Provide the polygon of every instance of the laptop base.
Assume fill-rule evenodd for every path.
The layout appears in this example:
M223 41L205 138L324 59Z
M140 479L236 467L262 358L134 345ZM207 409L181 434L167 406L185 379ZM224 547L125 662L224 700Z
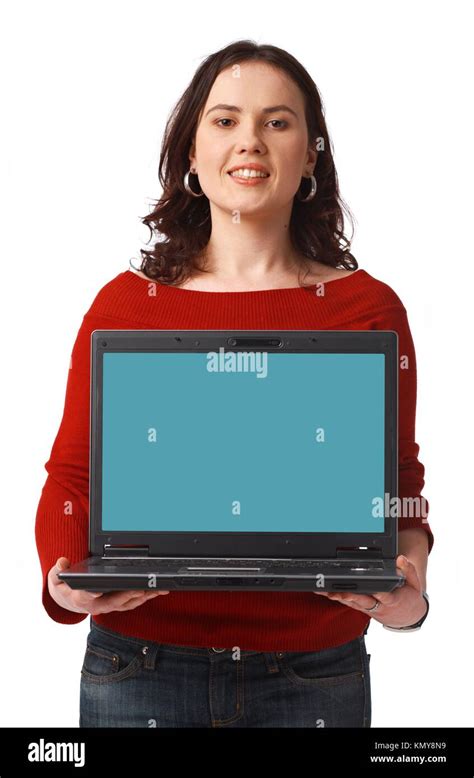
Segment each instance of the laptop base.
M236 560L235 566L228 560L213 559L211 566L209 560L191 559L156 560L150 559L114 559L98 557L90 557L58 574L58 578L74 589L108 592L133 589L154 590L224 590L237 591L244 589L251 591L352 591L358 594L369 594L392 591L405 583L405 577L396 570L395 560L306 560Z

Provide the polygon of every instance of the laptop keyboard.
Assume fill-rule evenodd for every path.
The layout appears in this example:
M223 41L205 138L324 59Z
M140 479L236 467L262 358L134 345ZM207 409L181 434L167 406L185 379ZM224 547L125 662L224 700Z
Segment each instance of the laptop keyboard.
M306 559L250 559L191 559L166 559L149 557L136 559L124 558L103 557L98 563L104 560L112 562L123 567L132 566L136 568L143 567L147 569L156 564L160 569L174 569L178 566L196 568L217 568L221 567L237 569L242 568L251 569L255 567L287 568L295 567L299 569L312 568L335 568L339 569L360 567L369 570L384 570L383 560L362 560L358 559L350 560Z

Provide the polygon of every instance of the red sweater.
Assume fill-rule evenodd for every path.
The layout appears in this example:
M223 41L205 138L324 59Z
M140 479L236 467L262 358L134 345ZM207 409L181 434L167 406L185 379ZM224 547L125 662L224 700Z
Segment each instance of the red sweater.
M416 384L416 358L406 310L396 293L386 284L360 269L351 274L310 289L297 288L235 292L201 292L150 282L129 270L122 272L100 289L84 317L72 350L62 420L45 468L48 474L37 508L35 535L43 577L42 602L49 616L61 624L75 624L89 617L62 608L53 601L47 588L47 574L59 556L66 556L72 564L88 555L89 445L90 335L94 329L227 329L396 330L399 336L399 358L406 357L399 367L399 497L419 497L424 484L424 467L418 459L419 447L415 440ZM366 614L312 593L216 591L172 591L130 611L101 614L93 617L96 623L128 635L164 643L204 647L239 647L244 650L275 651L312 651L339 645L362 634L370 619ZM434 536L426 519L399 517L399 530L421 526L427 534L431 551Z

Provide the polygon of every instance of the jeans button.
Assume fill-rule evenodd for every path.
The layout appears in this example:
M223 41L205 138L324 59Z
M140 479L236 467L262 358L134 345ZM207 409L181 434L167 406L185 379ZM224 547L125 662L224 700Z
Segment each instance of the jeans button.
M283 658L284 656L284 652L278 651L280 652L276 652L276 656L279 658Z

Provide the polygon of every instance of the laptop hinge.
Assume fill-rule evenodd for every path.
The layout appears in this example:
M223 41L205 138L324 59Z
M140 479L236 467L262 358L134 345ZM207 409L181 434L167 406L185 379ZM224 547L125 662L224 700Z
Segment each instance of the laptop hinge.
M358 559L371 558L380 559L383 555L381 547L371 547L370 549L366 547L348 547L346 548L336 548L336 558Z
M146 546L140 545L133 546L129 545L119 545L103 544L103 556L106 557L111 556L115 557L142 556L149 556L150 552L150 548L147 544Z

